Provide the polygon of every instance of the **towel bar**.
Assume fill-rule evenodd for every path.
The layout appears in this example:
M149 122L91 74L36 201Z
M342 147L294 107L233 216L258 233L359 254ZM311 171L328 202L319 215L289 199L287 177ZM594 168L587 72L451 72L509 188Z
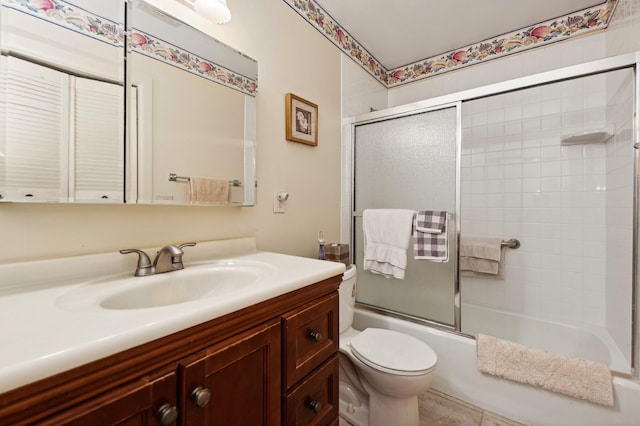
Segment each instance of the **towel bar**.
M352 214L353 217L362 217L363 213L362 211L353 211ZM447 212L447 220L451 220L452 218L452 213Z
M184 176L178 176L178 175L174 173L170 173L169 176L169 181L187 180L188 182L191 178ZM229 180L229 184L235 187L241 186L242 182L237 179L233 179L235 180Z
M519 248L521 244L519 240L515 239L510 239L506 241L502 241L501 246L513 249L517 249Z

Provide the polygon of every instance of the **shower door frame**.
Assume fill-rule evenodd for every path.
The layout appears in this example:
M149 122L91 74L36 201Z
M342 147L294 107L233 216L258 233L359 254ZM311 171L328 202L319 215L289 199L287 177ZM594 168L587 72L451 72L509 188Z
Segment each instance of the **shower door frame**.
M640 231L639 216L640 184L639 180L640 120L640 51L562 68L450 94L408 104L368 113L347 119L343 122L345 126L350 126L350 131L344 131L347 146L346 150L351 156L350 161L344 162L347 168L346 173L350 173L350 187L343 188L344 193L351 195L344 198L343 229L348 227L351 245L355 248L355 217L358 213L354 211L355 199L355 126L456 106L457 110L456 185L456 210L455 217L457 246L459 246L460 230L460 188L461 106L463 102L486 97L603 73L624 69L631 69L634 74L633 104L634 108L632 143L634 147L633 188L633 231L632 252L631 355L631 377L640 378L640 325L640 291L638 282L639 244ZM455 272L454 289L454 325L444 324L434 321L358 302L356 306L364 309L437 328L470 338L475 337L461 332L461 301L459 277L459 270ZM352 252L350 261L354 262L355 258Z
M459 270L457 263L459 249L460 227L460 199L461 195L459 182L461 175L461 153L462 131L461 127L462 117L462 101L416 109L369 120L364 120L352 123L351 130L351 185L352 191L351 204L350 243L352 248L351 263L355 263L355 250L356 246L354 229L357 217L361 217L362 213L354 211L356 193L355 188L355 149L356 127L363 125L386 121L453 108L455 108L456 118L455 178L455 211L449 221L454 220L455 228L456 252L449 256L455 255L456 267L454 271L454 325L395 311L377 306L357 302L359 306L365 307L369 310L419 323L424 323L436 328L443 329L455 333L460 333L461 304L459 276Z

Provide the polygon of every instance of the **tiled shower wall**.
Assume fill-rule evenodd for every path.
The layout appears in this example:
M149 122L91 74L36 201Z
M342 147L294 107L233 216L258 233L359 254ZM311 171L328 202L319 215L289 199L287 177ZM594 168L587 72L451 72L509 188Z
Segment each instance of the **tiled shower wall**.
M607 129L606 99L607 78L602 75L542 86L463 103L461 183L461 234L505 238L518 238L522 244L521 249L505 251L505 280L461 277L462 301L550 319L604 326L606 322L607 308L606 272L607 214L607 144L561 146L561 136Z

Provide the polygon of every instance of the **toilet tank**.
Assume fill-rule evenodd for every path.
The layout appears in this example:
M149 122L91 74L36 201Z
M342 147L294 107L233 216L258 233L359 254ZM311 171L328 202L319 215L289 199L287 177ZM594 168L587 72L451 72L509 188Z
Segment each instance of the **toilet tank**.
M340 334L341 334L352 326L356 296L356 283L357 277L355 265L350 265L345 272L339 290L339 324Z

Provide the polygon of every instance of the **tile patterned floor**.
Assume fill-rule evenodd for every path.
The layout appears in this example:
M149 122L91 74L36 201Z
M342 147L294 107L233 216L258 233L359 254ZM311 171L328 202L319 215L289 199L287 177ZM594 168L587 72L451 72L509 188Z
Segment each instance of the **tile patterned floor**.
M493 413L485 411L478 407L466 403L462 401L431 389L419 397L419 406L420 426L525 426L520 423L505 418ZM340 418L339 426L349 426L349 423ZM388 425L391 426L401 426L399 425Z
M434 390L429 390L419 397L419 413L421 426L523 426L522 424L500 416L464 402Z

